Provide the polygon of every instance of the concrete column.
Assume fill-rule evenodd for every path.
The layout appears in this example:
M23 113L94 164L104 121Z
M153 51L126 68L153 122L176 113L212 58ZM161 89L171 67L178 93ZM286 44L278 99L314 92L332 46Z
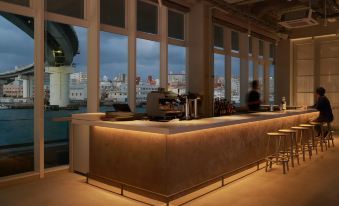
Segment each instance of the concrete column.
M293 59L292 46L290 40L280 40L277 48L276 63L276 89L277 87L276 94L276 102L280 104L282 97L286 97L287 104L293 104L293 70L292 65Z
M66 107L69 103L69 89L70 73L73 73L73 68L70 66L63 66L61 67L47 67L46 69L46 73L50 73L50 105L57 105L61 107Z
M202 96L202 100L199 109L199 113L205 116L212 116L213 112L213 65L212 48L213 50L212 41L212 28L211 11L208 5L203 2L197 2L191 9L189 16L189 41L189 64L190 66L188 72L189 81L188 90L189 92L198 94Z
M24 76L19 76L19 79L23 81L23 98L33 98L34 94L34 76L28 76L22 75Z

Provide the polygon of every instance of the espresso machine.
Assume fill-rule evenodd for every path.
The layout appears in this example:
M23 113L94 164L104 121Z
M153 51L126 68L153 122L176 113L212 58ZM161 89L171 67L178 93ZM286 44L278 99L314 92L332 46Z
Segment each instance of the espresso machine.
M181 106L180 101L178 98L177 94L165 90L161 88L158 89L160 90L150 92L147 96L147 102L146 109L147 115L150 119L155 120L168 120L176 118L180 118L183 114L182 105Z

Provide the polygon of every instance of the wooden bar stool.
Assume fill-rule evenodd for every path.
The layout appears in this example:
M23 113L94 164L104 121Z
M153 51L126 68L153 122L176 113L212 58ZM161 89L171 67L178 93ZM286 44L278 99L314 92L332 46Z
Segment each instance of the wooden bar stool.
M294 159L296 156L298 165L300 164L299 159L299 151L297 142L296 137L296 135L297 131L292 129L280 129L279 132L287 134L290 138L290 143L289 156L291 160L291 164L293 168L294 166Z
M308 137L311 138L310 142L311 140L312 149L314 149L316 153L317 154L318 154L317 145L315 142L315 130L314 132L315 125L309 124L301 124L298 126L308 128Z
M324 122L311 122L309 123L315 126L315 127L319 127L320 129L320 135L316 137L315 136L315 141L316 145L320 144L321 150L323 153L323 144L325 144L325 148L327 151L327 141L325 140L324 129Z
M289 170L289 168L288 164L289 158L287 154L288 153L287 146L287 137L288 135L284 133L273 132L271 133L267 133L268 137L267 147L266 156L265 161L266 159L266 165L265 169L266 173L268 171L268 167L272 168L272 164L276 162L277 165L281 163L283 167L283 174L286 174L286 169ZM272 142L273 143L273 147L271 147ZM274 148L274 150L272 153L272 148Z
M299 131L299 135L297 131L297 141L299 144L301 146L298 146L299 150L299 152L301 152L303 156L303 161L305 161L305 152L307 151L309 155L309 159L311 159L312 153L312 146L310 140L308 139L310 138L303 134L309 129L305 127L295 126L290 128ZM298 142L298 137L299 137L299 141Z
M326 142L327 141L328 148L329 147L331 147L331 141L332 143L332 147L334 147L334 140L333 135L334 131L332 130L331 123L329 122L325 123L327 124L327 133L324 134L324 138Z

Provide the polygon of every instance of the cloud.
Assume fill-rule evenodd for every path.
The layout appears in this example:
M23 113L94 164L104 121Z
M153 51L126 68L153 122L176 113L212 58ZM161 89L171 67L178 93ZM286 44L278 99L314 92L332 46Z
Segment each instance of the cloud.
M17 65L25 65L33 63L34 59L34 40L10 22L0 16L0 72L6 71L13 68ZM100 31L100 75L101 77L105 75L112 78L120 73L128 73L128 37L126 36ZM144 80L149 75L151 75L155 78L159 78L160 72L160 44L161 43L142 39L137 39L137 74L141 76ZM80 53L75 56L73 62L76 66L76 71L87 72L87 56L88 52L87 43L87 29L85 28L74 26L74 29L77 34L79 42L79 51ZM180 72L186 69L186 51L184 47L169 45L168 50L169 60L168 58L169 67L169 71L176 72Z
M16 66L26 65L30 64L34 62L34 40L25 33L20 29L7 20L0 16L0 72L8 71L8 70L12 69Z

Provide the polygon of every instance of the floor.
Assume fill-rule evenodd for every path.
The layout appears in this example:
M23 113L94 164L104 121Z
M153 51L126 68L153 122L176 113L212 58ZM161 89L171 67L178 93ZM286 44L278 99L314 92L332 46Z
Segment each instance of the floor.
M281 168L275 168L271 171L267 173L263 170L254 173L194 200L184 204L187 206L213 206L236 205L245 206L249 205L272 206L288 205L305 206L319 206L317 205L335 206L339 206L339 135L336 135L336 140L337 146L315 156L311 160L307 160L294 168L286 175L283 175ZM0 206L37 206L41 205L48 206L75 206L79 205L83 206L92 205L98 206L102 205L125 206L141 206L146 205L134 200L126 198L86 184L83 176L66 172L58 172L46 176L44 179L30 179L4 185L0 185Z

